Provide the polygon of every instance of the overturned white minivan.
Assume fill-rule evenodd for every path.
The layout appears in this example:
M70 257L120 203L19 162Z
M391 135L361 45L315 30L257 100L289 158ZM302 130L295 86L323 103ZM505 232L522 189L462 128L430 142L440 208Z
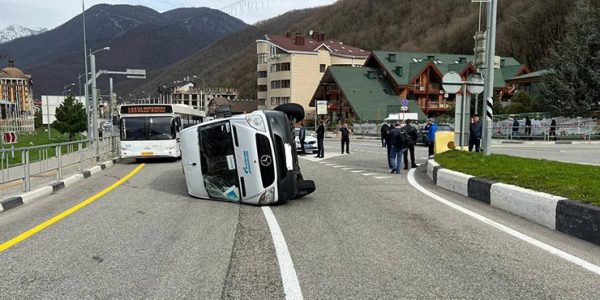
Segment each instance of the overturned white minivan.
M312 193L315 189L314 181L304 180L300 172L295 146L292 124L301 121L304 117L304 111L301 106L293 104L284 104L273 110L262 110L210 121L186 129L181 132L181 149L183 170L189 194L199 198L220 200L259 205L280 203Z

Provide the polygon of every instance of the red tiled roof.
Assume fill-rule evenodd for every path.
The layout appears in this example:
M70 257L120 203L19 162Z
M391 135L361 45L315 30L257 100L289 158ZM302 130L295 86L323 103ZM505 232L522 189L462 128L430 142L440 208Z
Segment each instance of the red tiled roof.
M323 46L327 47L330 51L332 55L341 56L351 56L365 58L369 57L369 51L347 45L339 41L328 39L321 41L316 40L309 37L304 37L304 45L297 45L295 36L288 37L275 35L266 35L267 40L286 51L293 52L293 51L310 52L317 52L317 49Z

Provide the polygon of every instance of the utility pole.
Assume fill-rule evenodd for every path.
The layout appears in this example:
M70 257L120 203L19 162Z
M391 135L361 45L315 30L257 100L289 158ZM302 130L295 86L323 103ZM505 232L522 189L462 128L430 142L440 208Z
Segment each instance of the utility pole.
M486 156L490 155L491 140L493 123L493 100L494 78L494 70L495 48L496 32L497 10L497 6L498 0L492 0L488 3L487 24L487 39L485 80L483 104L485 113L482 126L484 130L483 133L483 152Z
M91 134L90 123L90 109L89 98L88 79L89 81L88 75L87 48L85 18L85 9L84 0L82 0L82 8L83 36L84 60L85 70L85 74L84 94L85 98L84 102L86 110L86 120L87 126L88 140L92 138Z
M94 143L96 161L100 160L99 159L99 144L98 134L97 105L97 98L96 75L96 71L95 56L92 52L90 55L90 62L92 81L92 103L91 107L92 111L92 128Z

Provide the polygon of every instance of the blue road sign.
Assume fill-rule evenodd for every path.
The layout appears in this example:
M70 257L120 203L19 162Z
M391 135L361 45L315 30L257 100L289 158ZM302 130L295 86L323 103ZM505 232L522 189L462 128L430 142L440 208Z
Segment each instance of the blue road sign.
M409 102L408 101L407 99L403 99L402 102L401 101L403 107L408 107Z

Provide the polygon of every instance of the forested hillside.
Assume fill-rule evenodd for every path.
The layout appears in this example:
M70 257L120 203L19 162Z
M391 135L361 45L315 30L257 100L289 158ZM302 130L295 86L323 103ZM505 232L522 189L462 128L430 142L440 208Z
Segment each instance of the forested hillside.
M206 85L238 87L243 97L255 97L256 39L263 38L266 33L283 35L287 31L307 33L310 29L326 32L326 38L334 38L367 50L394 50L460 53L472 54L474 33L478 28L479 4L463 0L342 0L328 6L290 12L281 16L268 20L216 42L210 46L175 64L153 73L143 86L139 86L133 91L154 90L160 85L168 85L174 80L191 75L198 75L204 78ZM543 58L547 56L549 47L564 37L566 19L575 6L574 0L502 0L499 8L498 21L497 55L512 56L534 69L540 68ZM133 88L136 86L128 85L121 88Z

